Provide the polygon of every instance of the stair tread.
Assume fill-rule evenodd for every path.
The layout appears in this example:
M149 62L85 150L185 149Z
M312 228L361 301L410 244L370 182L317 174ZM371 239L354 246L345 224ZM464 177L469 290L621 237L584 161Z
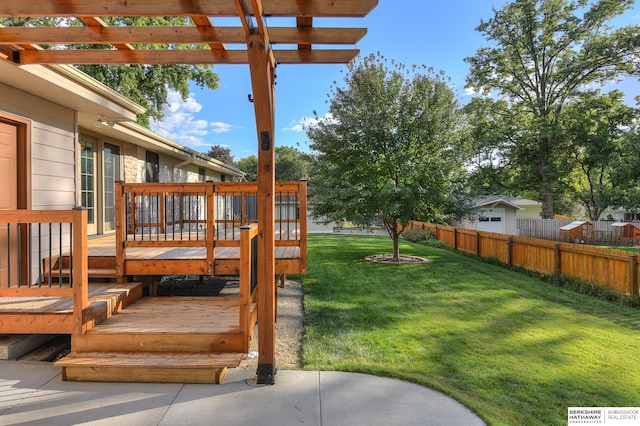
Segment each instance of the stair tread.
M195 368L238 367L243 353L213 353L209 352L199 353L178 353L156 352L86 352L78 353L72 352L65 357L55 362L55 366L68 367L76 366L131 367L140 367L138 366L169 368Z
M119 276L115 268L88 268L87 272L89 276L98 276L104 278L118 277ZM44 271L43 276L48 277L50 272L52 277L60 277L58 276L67 277L70 275L70 268L63 268L62 270L55 268L57 269L48 270Z

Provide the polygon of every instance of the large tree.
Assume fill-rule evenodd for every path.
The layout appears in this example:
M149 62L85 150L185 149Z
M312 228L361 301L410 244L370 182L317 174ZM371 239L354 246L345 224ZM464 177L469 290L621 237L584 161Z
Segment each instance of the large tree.
M527 125L515 141L519 156L510 158L522 172L521 184L537 191L543 206L543 218L553 218L554 204L560 186L570 172L563 159L566 149L564 136L559 125L559 119L565 107L587 88L613 81L623 75L637 75L640 71L637 60L640 43L640 27L634 26L612 29L609 24L611 20L633 6L634 0L513 0L499 10L494 10L494 17L476 27L490 41L490 46L479 49L473 57L465 58L471 67L466 85L481 94L507 102L511 112L521 115L521 121Z
M258 167L258 158L255 154L250 156L241 158L237 163L238 168L245 173L245 179L250 182L257 181Z
M166 65L144 65L140 64L122 65L98 65L78 65L76 67L129 99L146 108L146 113L138 116L138 123L148 127L150 116L159 122L162 118L170 89L177 91L185 101L190 93L189 83L193 83L202 88L216 89L218 85L218 76L214 73L211 65L170 64ZM169 26L194 25L188 17L103 17L103 21L110 26L134 25L139 26ZM80 26L85 24L74 18L45 18L41 19L27 18L0 19L0 24L7 26L46 26L57 25ZM135 49L171 49L169 45L141 45L133 44ZM73 48L96 48L96 45L84 44ZM198 49L209 48L205 45L192 45L191 48ZM108 49L112 46L103 46ZM47 48L52 46L41 46Z
M286 146L275 147L276 181L294 181L304 179L308 179L311 160L311 156L298 150L294 147Z
M631 145L632 141L629 137L630 126L638 116L638 111L624 104L621 91L613 91L607 94L600 94L597 90L584 93L576 102L566 108L562 118L562 124L571 146L570 150L575 163L570 181L569 193L583 206L591 220L599 220L601 214L609 207L618 207L624 204L625 187L629 186L629 176L621 159L628 158L633 152ZM632 182L637 184L637 179L631 179ZM636 164L632 166L634 170L638 168Z
M319 124L307 130L311 148L316 153L310 184L310 196L314 201L313 216L329 221L348 220L360 225L371 225L379 221L383 222L393 242L393 257L399 258L398 237L410 219L442 221L450 215L462 212L465 205L460 179L463 175L461 163L466 154L461 147L461 116L456 98L444 75L435 73L425 67L408 67L388 61L380 55L371 55L350 65L342 87L332 87L329 105L330 119L319 120Z

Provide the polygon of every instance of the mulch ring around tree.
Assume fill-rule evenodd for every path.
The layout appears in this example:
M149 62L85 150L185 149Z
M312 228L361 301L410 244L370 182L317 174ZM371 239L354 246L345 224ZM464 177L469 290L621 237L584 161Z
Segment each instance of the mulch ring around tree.
M394 259L393 255L389 254L379 254L375 255L371 255L364 258L365 261L373 263L394 264L425 264L429 263L429 260L421 257L403 255L399 255L398 259Z

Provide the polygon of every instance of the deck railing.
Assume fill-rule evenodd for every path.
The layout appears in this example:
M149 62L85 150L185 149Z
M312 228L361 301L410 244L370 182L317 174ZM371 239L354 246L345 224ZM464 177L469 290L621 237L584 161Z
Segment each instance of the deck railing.
M83 313L88 306L87 262L87 211L81 207L68 211L0 210L0 297L56 297L73 298L73 314L66 318L37 318L35 314L30 322L41 322L40 331L46 333L50 327L60 327L55 321L66 324L69 332L83 334L86 330ZM69 254L68 258L69 265L63 265L62 253ZM16 324L14 330L18 330L20 326Z
M116 244L118 248L116 262L119 275L126 275L125 266L127 248L152 247L162 247L201 248L206 250L206 264L192 264L192 274L214 275L215 249L223 247L240 247L240 228L257 222L258 215L257 200L257 182L236 183L232 182L202 182L193 183L116 183ZM274 202L275 210L275 247L298 247L301 258L306 259L307 232L306 211L306 181L294 182L277 182L275 186ZM156 271L160 274L176 273L168 270ZM174 265L180 265L178 260Z

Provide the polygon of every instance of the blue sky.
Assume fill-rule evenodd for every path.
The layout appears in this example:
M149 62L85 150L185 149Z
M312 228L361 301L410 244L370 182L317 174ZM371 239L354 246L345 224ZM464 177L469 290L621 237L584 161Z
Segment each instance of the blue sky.
M493 17L492 6L499 7L506 1L494 0L449 0L445 1L405 0L379 0L379 4L367 17L359 19L314 19L315 26L368 27L368 33L357 45L363 55L380 52L387 58L409 65L426 65L445 72L463 104L469 99L464 89L468 67L463 58L476 54L477 49L487 43L475 29L482 19ZM212 144L229 147L235 160L257 154L257 141L253 105L248 102L247 95L252 92L248 65L216 65L213 70L221 77L218 90L204 90L194 87L190 98L185 102L173 95L163 121L152 128L158 132L197 151L206 152ZM313 117L314 109L321 116L328 111L327 96L334 81L341 85L346 65L280 65L277 69L275 146L288 145L308 152L308 143L302 124L305 119ZM640 93L640 82L630 79L621 84L629 103ZM615 22L621 26L640 22L640 6L636 6ZM275 27L277 22L267 21ZM227 21L218 25L230 25Z

